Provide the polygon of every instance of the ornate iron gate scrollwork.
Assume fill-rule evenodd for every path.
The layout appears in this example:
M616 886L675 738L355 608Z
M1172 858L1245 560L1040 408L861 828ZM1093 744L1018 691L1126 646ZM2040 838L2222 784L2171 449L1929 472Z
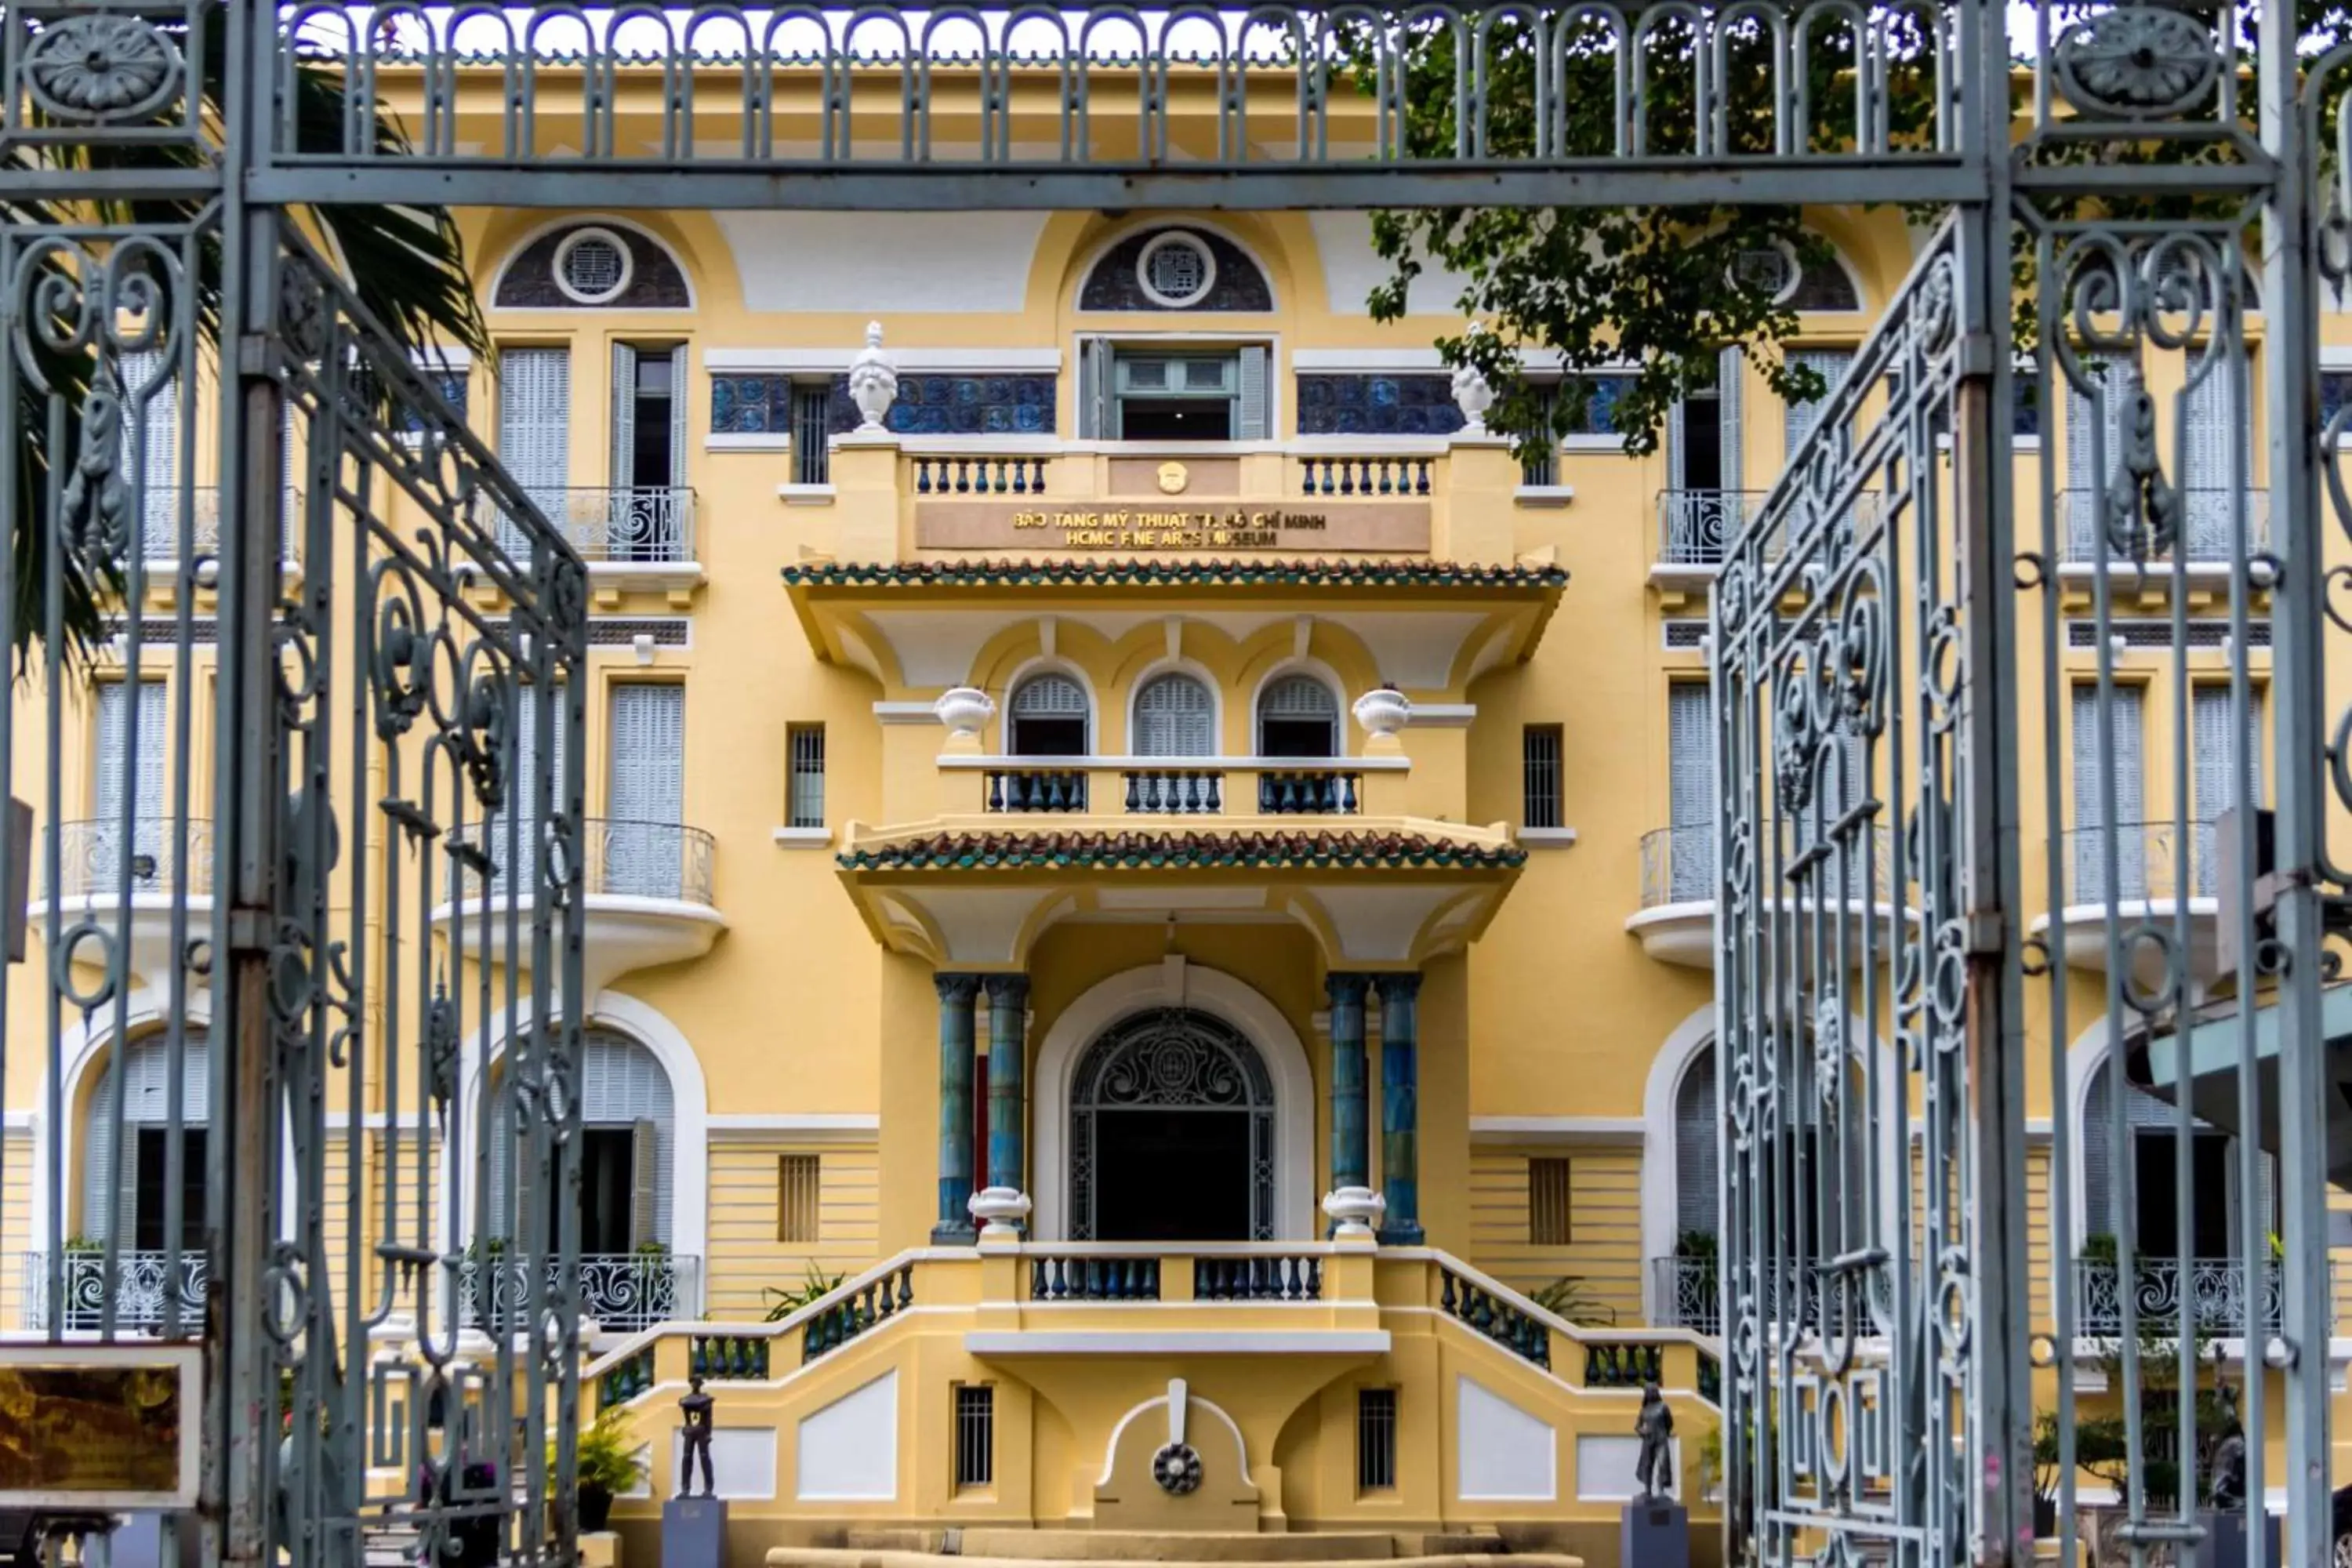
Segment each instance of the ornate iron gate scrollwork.
M1136 1015L1106 1030L1081 1056L1072 1077L1069 1185L1072 1240L1095 1239L1099 1184L1099 1112L1131 1109L1239 1112L1248 1119L1249 1237L1265 1241L1275 1237L1276 1132L1274 1081L1257 1047L1240 1032L1211 1014L1167 1007Z

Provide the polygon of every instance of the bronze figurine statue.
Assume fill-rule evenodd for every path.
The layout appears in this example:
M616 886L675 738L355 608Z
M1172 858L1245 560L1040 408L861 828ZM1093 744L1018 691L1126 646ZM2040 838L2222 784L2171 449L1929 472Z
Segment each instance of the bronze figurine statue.
M698 1458L704 1497L716 1497L711 1455L713 1396L703 1391L703 1377L695 1374L689 1378L689 1393L680 1397L677 1403L683 1416L683 1444L680 1458L680 1498L694 1497L692 1483L695 1466Z
M1673 1416L1655 1381L1644 1384L1642 1407L1637 1415L1635 1430L1642 1443L1635 1470L1644 1501L1670 1492L1674 1484L1673 1463L1669 1444L1674 1429Z

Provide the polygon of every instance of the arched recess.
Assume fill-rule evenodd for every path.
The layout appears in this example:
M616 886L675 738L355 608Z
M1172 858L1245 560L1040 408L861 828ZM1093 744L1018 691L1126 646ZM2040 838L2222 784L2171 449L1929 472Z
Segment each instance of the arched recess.
M28 1250L45 1253L66 1238L55 1235L49 1226L52 1213L65 1213L69 1206L52 1194L49 1184L48 1142L53 1136L60 1140L58 1164L70 1193L78 1190L83 1149L82 1122L97 1079L110 1055L113 1013L109 1007L100 1009L89 1023L68 1026L59 1037L61 1125L52 1125L45 1094L32 1120L31 1212ZM127 999L125 1033L133 1042L160 1031L169 1015L170 987L156 981L133 991ZM209 1027L209 993L193 989L182 1000L181 1014L191 1034Z
M1247 745L1251 755L1339 758L1347 755L1348 734L1346 689L1330 668L1318 660L1291 658L1267 670L1250 695ZM1268 747L1267 721L1309 720L1322 716L1298 701L1310 683L1327 700L1330 742L1328 751L1276 751Z
M541 223L514 240L508 247L484 295L497 310L542 310L573 311L602 310L653 310L698 309L699 301L692 272L676 247L636 220L604 214L577 213ZM585 300L566 294L553 278L559 252L581 230L601 230L616 237L626 255L627 275L619 290L607 300Z
M2110 1147L2106 1120L2112 1111L2105 1098L2116 1087L2107 1019L2103 1016L2085 1028L2067 1052L2066 1110L2070 1150L2065 1194L2070 1220L2069 1242L2078 1255L2087 1235L2114 1232L2112 1194L2123 1181L2122 1152ZM2135 1086L2126 1085L2127 1137L2143 1129L2171 1132L2176 1127L2174 1106ZM2191 1134L2210 1134L2228 1141L2221 1175L2229 1192L2229 1211L2233 1229L2242 1228L2249 1207L2237 1187L2239 1157L2234 1139L2202 1120L2191 1118ZM2254 1214L2265 1231L2275 1227L2275 1164L2265 1157L2263 1190L2254 1197ZM2149 1257L2173 1257L2178 1243L2170 1241L2147 1251ZM2246 1237L2233 1233L2222 1250L2232 1255L2244 1246ZM2168 1182L2171 1169L2168 1157L2162 1165Z
M1107 237L1088 250L1078 268L1069 298L1078 312L1213 313L1259 313L1275 311L1281 303L1275 273L1255 248L1223 225L1160 216ZM1175 300L1148 285L1149 261L1171 242L1195 241L1208 255L1208 275L1200 293Z
M698 1057L684 1034L656 1008L615 990L598 993L587 1010L586 1026L627 1037L652 1056L668 1080L673 1136L669 1215L670 1251L680 1258L704 1258L708 1246L709 1120L707 1084ZM473 1210L470 1151L483 1099L482 1065L477 1053L466 1053L458 1103L466 1108L467 1155L462 1215L456 1207L461 1186L450 1180L456 1149L445 1145L442 1156L441 1247L446 1251L467 1235ZM512 1019L502 1014L491 1020L492 1068L504 1058L509 1040L530 1021L528 1008Z
M999 722L1003 731L1000 750L1003 755L1093 755L1100 747L1100 707L1092 683L1077 665L1059 658L1040 658L1024 662L1007 679ZM1020 751L1022 721L1028 718L1076 718L1081 730L1076 751L1071 752ZM1075 688L1078 710L1072 714L1065 687Z
M1034 1234L1037 1240L1066 1240L1069 1219L1068 1134L1073 1078L1083 1052L1105 1031L1129 1016L1153 1008L1181 1006L1211 1014L1239 1030L1258 1048L1274 1080L1276 1140L1276 1239L1302 1239L1316 1237L1316 1131L1314 1079L1305 1047L1281 1009L1249 984L1225 973L1198 966L1154 963L1129 970L1099 982L1074 1000L1049 1026L1036 1053L1031 1145Z
M1170 752L1147 752L1144 742L1144 703L1156 686L1162 694L1174 689L1160 685L1167 677L1181 677L1195 684L1205 700L1205 727L1208 750L1195 755L1216 756L1224 754L1227 740L1222 686L1216 676L1198 661L1186 658L1162 658L1141 668L1129 685L1125 716L1126 731L1122 752L1129 755L1174 756L1181 753Z
M1719 1184L1724 1151L1721 1133L1722 1111L1711 1084L1704 1089L1691 1079L1694 1071L1714 1074L1717 1012L1711 1002L1697 1008L1670 1033L1654 1058L1644 1091L1641 1215L1642 1269L1645 1319L1658 1322L1664 1303L1654 1299L1659 1289L1654 1260L1672 1257L1685 1214L1695 1217L1706 1209L1705 1203L1684 1204L1684 1163L1680 1147L1686 1117L1711 1114L1715 1123L1710 1168ZM1895 1114L1902 1086L1900 1074L1883 1070L1875 1110L1879 1125L1874 1154L1882 1173L1896 1171L1898 1138ZM1877 1050L1884 1065L1895 1058L1858 1017L1849 1017L1849 1065L1857 1074L1865 1070L1864 1050ZM1892 1179L1882 1184L1881 1244L1892 1249L1901 1241L1904 1221L1891 1201Z

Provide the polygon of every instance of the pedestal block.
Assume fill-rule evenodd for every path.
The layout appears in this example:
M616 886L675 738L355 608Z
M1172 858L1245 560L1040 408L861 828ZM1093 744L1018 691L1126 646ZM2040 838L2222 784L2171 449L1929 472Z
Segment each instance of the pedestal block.
M2221 1512L2200 1511L2199 1521L2208 1533L2200 1558L2206 1568L2246 1568L2252 1555L2250 1549L2250 1514L2241 1511ZM2273 1564L2281 1563L2281 1518L2265 1512L2260 1515L2267 1539L2265 1562Z
M112 1568L198 1568L202 1561L201 1524L192 1513L181 1517L175 1552L167 1551L164 1529L166 1515L156 1511L134 1511L128 1514L108 1539Z
M1621 1568L1689 1568L1690 1553L1687 1510L1668 1497L1630 1500L1623 1506L1621 1523Z
M703 1497L671 1499L664 1504L662 1521L662 1568L725 1568L728 1506L725 1500Z

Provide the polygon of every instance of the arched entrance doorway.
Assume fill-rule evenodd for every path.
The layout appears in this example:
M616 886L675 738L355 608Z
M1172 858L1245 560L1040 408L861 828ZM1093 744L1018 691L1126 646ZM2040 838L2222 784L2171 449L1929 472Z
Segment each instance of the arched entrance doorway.
M1073 1076L1070 1103L1070 1237L1081 1240L1271 1240L1276 1233L1276 1129L1274 1081L1264 1058L1244 1035L1223 1019L1199 1010L1163 1007L1127 1016L1110 1026L1087 1047Z

